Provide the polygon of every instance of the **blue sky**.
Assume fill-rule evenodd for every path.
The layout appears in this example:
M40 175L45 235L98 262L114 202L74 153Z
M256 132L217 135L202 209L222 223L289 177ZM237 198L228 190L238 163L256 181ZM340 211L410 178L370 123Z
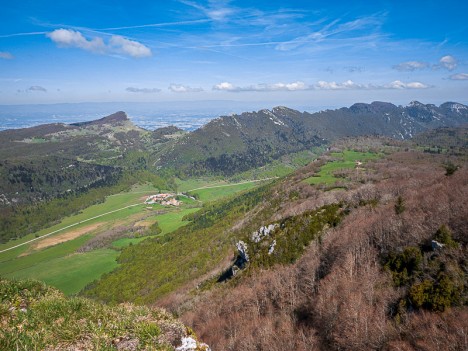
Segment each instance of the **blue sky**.
M0 104L125 101L155 102L159 101L232 100L263 103L266 107L278 105L339 106L359 101L367 102L379 100L405 104L412 100L435 103L446 101L468 102L468 3L463 1L270 1L184 0L150 1L35 1L12 1L3 5L0 19Z

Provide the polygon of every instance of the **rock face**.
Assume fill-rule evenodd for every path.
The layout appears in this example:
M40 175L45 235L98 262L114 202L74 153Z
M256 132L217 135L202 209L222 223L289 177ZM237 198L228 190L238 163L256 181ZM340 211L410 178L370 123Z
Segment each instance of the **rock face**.
M244 263L248 262L249 260L248 250L246 242L240 241L236 244L236 246L238 250L238 255L243 262Z
M278 226L278 224L269 224L271 225L259 227L261 228L260 229L252 233L251 238L251 240L255 243L257 243L261 241L264 237L269 236L271 232L273 232Z
M269 248L268 255L271 255L274 251L276 244L276 239L274 240L273 241Z
M195 339L190 336L182 339L182 345L176 348L176 351L211 351L211 350L207 344L202 343L198 343Z
M432 250L435 251L443 249L443 248L445 245L435 240L432 240L431 243Z

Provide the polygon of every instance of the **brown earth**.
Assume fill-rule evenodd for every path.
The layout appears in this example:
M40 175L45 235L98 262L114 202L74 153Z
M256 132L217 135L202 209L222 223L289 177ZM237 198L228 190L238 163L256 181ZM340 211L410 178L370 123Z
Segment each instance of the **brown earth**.
M33 245L32 249L37 250L49 247L58 244L74 239L90 232L98 228L103 223L94 224L79 228L57 235L51 236L39 241Z

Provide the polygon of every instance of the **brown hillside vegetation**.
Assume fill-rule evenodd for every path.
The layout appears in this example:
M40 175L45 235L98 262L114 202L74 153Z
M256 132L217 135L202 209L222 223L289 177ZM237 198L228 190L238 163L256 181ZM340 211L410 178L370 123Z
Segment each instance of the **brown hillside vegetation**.
M272 350L468 350L467 274L468 270L468 170L465 163L452 175L446 175L447 156L426 154L418 151L396 152L368 164L367 169L346 191L323 191L302 182L317 166L313 164L289 179L289 183L281 185L299 193L296 200L287 202L272 220L313 209L327 203L343 201L350 205L351 211L337 227L328 229L320 239L313 242L299 260L290 265L276 265L269 269L251 271L240 278L223 284L198 297L198 301L181 313L183 321L194 328L199 336L215 350ZM433 250L430 243L435 239L446 245L441 249Z

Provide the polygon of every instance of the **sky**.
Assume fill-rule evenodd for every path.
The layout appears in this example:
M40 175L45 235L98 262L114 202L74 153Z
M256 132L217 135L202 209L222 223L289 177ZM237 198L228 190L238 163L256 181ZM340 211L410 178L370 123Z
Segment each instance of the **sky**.
M294 1L261 0L257 1L214 0L200 1L183 0L123 1L62 1L18 0L3 3L0 15L0 104L34 104L88 102L161 102L196 101L229 100L261 103L267 106L343 106L357 102L386 101L405 105L413 100L437 104L447 101L468 102L468 1L442 1Z

